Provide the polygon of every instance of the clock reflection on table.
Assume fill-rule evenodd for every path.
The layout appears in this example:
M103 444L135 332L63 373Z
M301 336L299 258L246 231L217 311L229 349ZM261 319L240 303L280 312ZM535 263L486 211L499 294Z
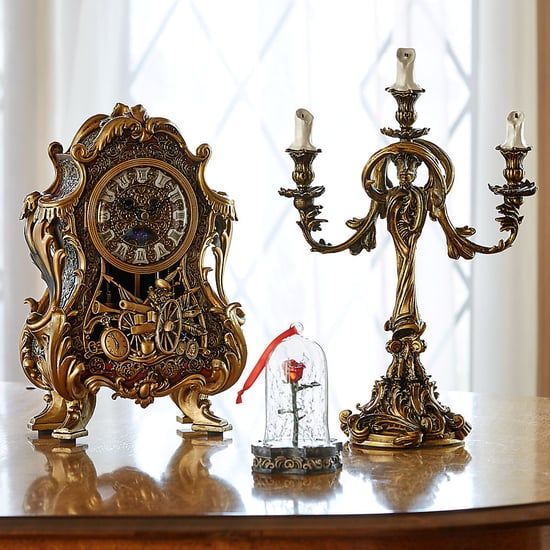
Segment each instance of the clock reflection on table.
M210 460L213 455L225 449L231 444L230 440L198 438L193 436L183 438L181 443L170 459L160 480L135 467L122 467L108 473L98 475L94 464L87 452L87 445L63 445L53 438L34 439L30 441L37 452L41 453L46 458L45 475L34 480L25 493L23 507L25 514L40 515L136 515L151 513L158 515L169 515L192 512L192 514L234 512L242 511L243 505L238 492L228 481L210 474Z

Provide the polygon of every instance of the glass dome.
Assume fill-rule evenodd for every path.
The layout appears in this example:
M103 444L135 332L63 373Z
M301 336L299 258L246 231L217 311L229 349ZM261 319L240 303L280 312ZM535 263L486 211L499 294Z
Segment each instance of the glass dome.
M325 355L320 345L304 337L299 333L284 339L274 350L266 367L266 423L263 445L274 447L319 447L331 445L328 426L327 397L327 364ZM297 328L300 333L303 327L297 324Z

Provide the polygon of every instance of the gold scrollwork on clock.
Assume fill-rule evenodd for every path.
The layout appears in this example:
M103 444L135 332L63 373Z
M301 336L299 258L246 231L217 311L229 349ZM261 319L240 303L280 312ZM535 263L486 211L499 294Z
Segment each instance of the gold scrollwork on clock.
M151 273L158 272L173 264L183 256L194 238L197 224L198 208L191 186L182 174L169 165L156 159L143 158L123 162L107 172L94 189L88 206L87 221L93 243L104 258L117 268L137 273Z

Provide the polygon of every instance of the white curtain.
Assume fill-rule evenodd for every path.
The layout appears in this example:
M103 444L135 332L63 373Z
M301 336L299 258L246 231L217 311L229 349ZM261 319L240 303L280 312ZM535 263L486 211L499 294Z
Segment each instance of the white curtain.
M43 292L44 284L40 281L38 270L32 266L22 232L22 222L18 220L24 195L34 190L44 190L53 180L53 172L46 148L51 141L60 141L66 148L81 123L92 114L110 110L117 101L127 101L128 4L124 0L72 1L4 0L2 29L3 45L3 71L2 138L3 142L2 231L0 246L1 258L2 288L0 348L1 352L0 380L22 380L18 354L19 334L28 311L22 301L28 296L37 297Z
M298 218L289 201L279 197L276 189L290 185L291 162L283 152L292 139L294 109L305 105L316 115L313 141L324 150L316 162L317 183L328 188L321 202L330 221L325 230L333 243L346 235L345 220L365 213L368 203L360 185L360 172L369 155L385 143L377 128L393 125L394 100L382 90L394 80L396 47L413 45L417 50L417 81L428 90L417 102L418 125L432 127L431 139L448 149L457 166L457 182L448 203L456 225L474 224L486 240L496 239L494 201L485 184L500 182L503 162L493 148L503 139L505 114L515 107L526 111L528 140L535 145L535 0L517 0L451 3L432 0L312 1L189 1L5 0L3 26L5 41L3 123L4 156L2 256L2 315L0 380L21 380L17 338L26 313L23 297L40 294L42 286L29 259L17 215L26 192L47 187L53 175L46 152L49 141L57 140L66 145L85 118L99 112L109 112L116 102L143 103L151 114L174 119L191 147L209 141L214 150L206 175L212 187L223 190L236 200L239 218L229 259L227 291L230 298L241 301L247 314L246 332L250 354L249 369L269 339L297 319L306 325L306 334L322 343L329 357L332 419L340 410L368 400L374 379L385 371L390 359L383 346L389 335L381 329L392 308L395 278L394 254L383 224L378 225L378 250L354 258L345 253L329 257L310 254L294 222ZM420 246L418 272L420 311L428 325L425 365L443 389L533 393L536 370L536 208L531 200L516 247L502 256L455 262L447 257L442 233L433 223L427 227ZM216 410L240 425L263 400L261 388L249 392L243 409L233 407L234 391L220 397ZM536 148L527 161L528 174L534 178Z
M503 136L504 128L503 114L513 110L524 110L526 117L526 139L533 147L525 162L526 176L531 180L537 180L537 49L536 0L485 0L477 3L479 18L477 37L479 62L477 89L478 103L476 138L478 178L473 187L473 223L479 230L480 238L496 240L499 236L493 214L497 199L487 191L486 184L499 181L504 164L501 154L493 150L495 136ZM473 262L472 357L472 390L486 393L532 395L536 394L537 364L537 208L536 198L527 199L522 211L524 217L517 242L511 250L493 257L478 256Z

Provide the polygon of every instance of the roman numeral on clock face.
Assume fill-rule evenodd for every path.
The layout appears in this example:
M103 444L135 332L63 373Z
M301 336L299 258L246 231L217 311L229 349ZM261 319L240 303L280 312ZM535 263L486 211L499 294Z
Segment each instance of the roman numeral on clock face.
M170 201L174 203L182 198L182 194L180 189L176 186L175 188L171 190L168 194Z
M143 183L147 181L148 175L150 168L148 167L137 167L136 170L136 179L139 183Z
M179 231L175 228L171 228L168 232L167 235L170 240L176 245L178 244L181 239L182 235L183 237L183 232Z
M171 181L171 178L163 172L159 171L157 175L157 177L154 183L155 186L159 188L163 188L166 186L167 182Z
M136 264L144 264L148 263L146 252L145 248L137 248L135 252L133 263Z
M118 242L116 247L114 251L114 254L118 256L118 257L125 258L128 252L129 248L125 243Z
M186 218L186 214L185 210L175 210L172 215L172 218L175 220L180 221L184 221Z
M121 174L121 175L114 179L114 182L117 183L118 187L123 190L127 188L129 186L130 182L127 172L125 172Z
M106 188L101 196L101 200L106 201L104 202L112 203L115 201L116 197L115 192L108 188Z
M158 242L154 245L155 257L156 255L156 261L159 261L162 257L166 256L169 252L162 243Z

